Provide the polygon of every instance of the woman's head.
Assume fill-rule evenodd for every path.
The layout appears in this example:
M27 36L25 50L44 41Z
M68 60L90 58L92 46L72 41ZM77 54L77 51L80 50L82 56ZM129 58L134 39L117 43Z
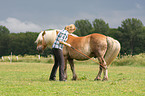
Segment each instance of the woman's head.
M67 26L66 25L65 30L66 30L70 33L73 33L76 29L75 25L73 24L71 24Z

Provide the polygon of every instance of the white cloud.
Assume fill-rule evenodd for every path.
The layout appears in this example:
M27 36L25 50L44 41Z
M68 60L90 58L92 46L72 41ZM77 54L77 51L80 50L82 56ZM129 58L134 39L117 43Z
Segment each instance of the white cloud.
M97 15L97 18L101 18L107 22L109 24L110 28L118 28L116 27L121 26L122 22L123 21L128 18L136 18L140 19L143 23L144 24L145 24L144 20L145 22L145 17L142 16L143 13L144 15L144 10L123 10L125 11L119 10L114 10L114 11L103 13L99 13L101 14Z
M136 8L141 9L142 7L140 4L136 3Z
M26 22L28 21L23 22L15 18L12 18L10 17L8 18L4 21L0 21L0 25L6 26L10 31L11 32L24 32L28 31L37 32L41 31L41 27L40 26L35 24L31 22Z
M65 24L66 25L60 24L55 25L57 24L51 24L43 26L42 30L43 28L43 30L50 29L65 29L63 28L67 25Z

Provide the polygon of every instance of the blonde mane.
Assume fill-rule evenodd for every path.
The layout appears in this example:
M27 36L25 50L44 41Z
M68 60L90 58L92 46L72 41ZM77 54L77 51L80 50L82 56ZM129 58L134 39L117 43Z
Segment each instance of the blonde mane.
M44 39L45 43L49 46L47 47L51 47L55 40L57 35L56 32L56 30L51 30L49 31L45 31ZM44 31L41 31L41 32L38 36L35 42L35 43L39 44L37 43L42 42L43 38L42 39L42 35Z
M42 32L44 31L41 31L41 34L40 32L35 42L35 43L39 44L38 43L42 41Z
M56 30L52 30L50 31L45 31L46 34L44 35L44 39L46 43L48 46L49 47L51 48L53 44L56 39L57 35Z

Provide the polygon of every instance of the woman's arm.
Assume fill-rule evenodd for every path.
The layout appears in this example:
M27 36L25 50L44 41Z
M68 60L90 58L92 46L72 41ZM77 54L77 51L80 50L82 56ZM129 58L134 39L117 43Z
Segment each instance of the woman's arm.
M68 43L61 41L58 42L66 46L70 47L72 46Z

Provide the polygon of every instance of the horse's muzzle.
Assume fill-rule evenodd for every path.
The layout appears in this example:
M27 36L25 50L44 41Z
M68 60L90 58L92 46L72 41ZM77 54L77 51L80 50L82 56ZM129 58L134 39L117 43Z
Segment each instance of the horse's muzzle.
M43 51L41 46L39 47L37 47L37 49L38 53L42 53Z

